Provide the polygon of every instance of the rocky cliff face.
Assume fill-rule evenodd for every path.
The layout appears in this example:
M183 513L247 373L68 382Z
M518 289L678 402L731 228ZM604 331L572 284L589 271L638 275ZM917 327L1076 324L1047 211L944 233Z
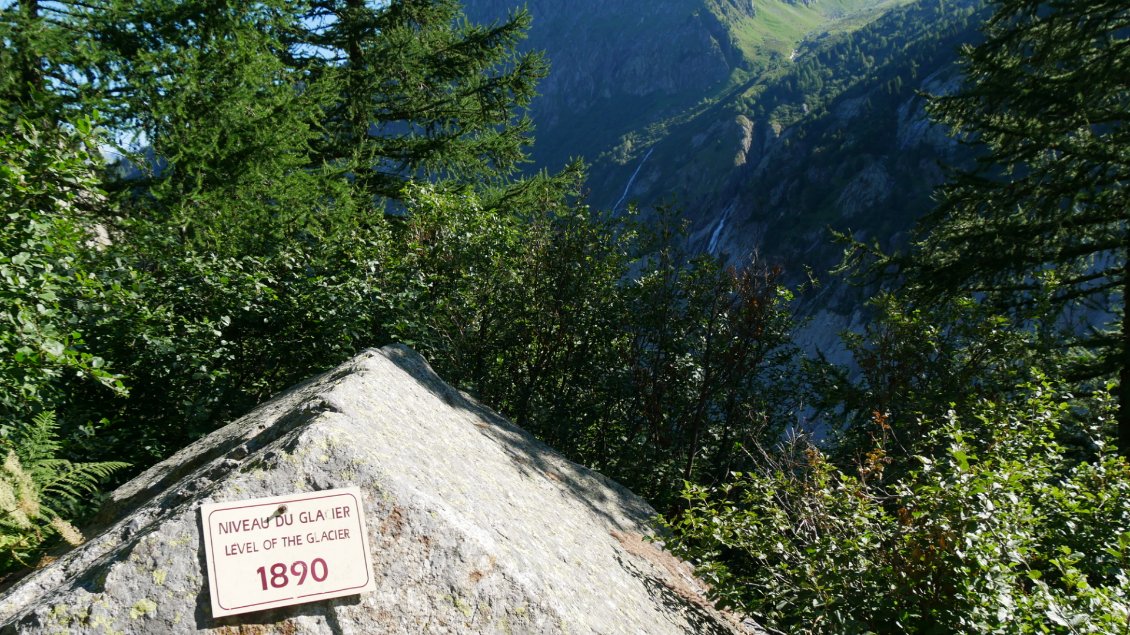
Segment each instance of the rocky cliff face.
M531 48L544 50L551 64L551 75L539 85L540 96L532 106L538 125L538 142L534 149L535 159L555 170L571 156L595 156L606 149L606 142L648 122L675 115L718 89L745 60L725 25L711 9L709 0L581 0L569 3L552 0L466 0L465 9L472 21L489 23L525 6L534 18L528 41ZM731 0L722 3L734 10ZM746 11L752 11L752 4L746 4Z
M534 20L527 47L545 50L553 65L533 110L536 122L535 167L557 169L571 156L584 156L590 163L591 204L620 210L631 200L644 208L672 202L691 223L694 249L716 251L740 260L754 252L799 274L805 264L824 271L835 260L835 248L828 249L828 226L895 241L930 207L931 190L943 178L939 163L954 160L954 142L928 121L919 91L937 92L953 81L956 44L971 37L973 22L959 19L978 5L977 0L892 2L885 0L613 0L566 3L536 0L527 5ZM467 0L470 18L489 22L520 6L517 0ZM790 46L788 58L777 55Z
M943 166L963 162L962 149L943 127L930 122L921 93L942 94L954 88L958 75L947 63L913 86L910 94L897 99L880 99L880 88L865 86L834 101L824 116L801 122L777 134L764 123L742 159L716 197L702 199L708 209L735 209L727 220L709 212L696 218L695 244L704 250L708 245L707 236L717 232L713 251L733 255L759 253L791 265L804 264L823 272L835 264L839 252L830 242L829 228L853 234L860 240L876 239L887 248L900 244L921 214L932 208L932 190L944 180Z
M524 432L440 381L421 358L402 346L367 352L330 372L285 393L150 470L116 491L90 541L21 581L0 596L0 632L212 633L723 633L757 632L715 611L702 597L703 589L686 566L644 538L652 533L649 505L616 483L566 460ZM203 541L201 505L346 487L360 488L376 591L222 618L212 617ZM254 571L246 571L249 585L259 584Z

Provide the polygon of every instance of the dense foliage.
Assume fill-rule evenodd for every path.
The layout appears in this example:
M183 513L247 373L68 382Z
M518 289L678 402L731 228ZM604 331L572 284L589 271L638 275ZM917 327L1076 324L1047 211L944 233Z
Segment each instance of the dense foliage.
M89 216L105 204L84 143L90 139L90 122L77 120L74 132L38 130L25 119L14 120L12 133L0 138L0 202L5 216L0 224L0 452L5 458L0 474L0 572L31 565L44 540L56 535L75 545L82 535L66 520L93 510L86 499L109 474L127 466L119 461L73 463L56 455L62 447L56 436L55 409L67 409L73 397L66 385L78 385L110 395L125 395L119 376L108 370L104 358L90 353L75 308L108 307L120 298L120 290L100 279L96 271L83 267L83 255L95 240Z
M874 413L875 444L855 468L838 467L818 447L802 442L763 456L757 469L714 491L688 484L688 511L668 522L677 535L676 552L704 562L700 570L723 600L787 632L836 633L1032 633L1036 632L1123 633L1130 615L1130 464L1109 450L1102 421L1111 416L1109 400L1100 399L1083 407L1047 384L1039 381L1022 386L1023 399L1002 403L980 400L966 420L951 411L921 424L930 428L923 441L934 450L891 462L889 424L884 413ZM1056 439L1062 428L1082 416L1096 455L1082 462Z
M998 306L1025 314L1040 303L1055 311L1046 316L1064 331L1064 343L1080 345L1086 350L1075 371L1084 377L1121 373L1119 400L1130 405L1130 338L1125 303L1130 284L1127 269L1127 187L1130 177L1130 6L1119 0L1063 0L1040 3L1023 0L994 2L995 13L985 26L986 42L965 52L966 85L956 94L935 99L934 109L939 118L986 151L978 169L959 174L941 189L941 204L926 225L910 266L924 295L952 292L981 294ZM1130 408L1120 414L1120 447L1130 452Z
M78 546L84 539L83 534L66 519L90 508L86 498L99 492L99 485L114 472L129 465L118 461L75 463L55 456L61 448L56 435L56 422L52 412L38 413L30 422L22 422L6 441L9 445L0 475L0 571L33 566L41 548L48 539L56 535L71 546Z
M7 154L4 249L12 307L5 331L5 440L14 445L47 412L57 415L59 441L43 450L62 461L130 460L135 472L246 411L274 393L367 347L401 340L419 348L442 373L580 460L600 467L668 505L685 477L713 482L741 463L734 444L773 429L788 404L768 397L786 390L788 322L779 283L754 263L740 272L679 252L680 231L641 232L630 219L610 219L579 204L582 171L505 181L528 139L521 109L542 69L536 56L511 54L526 17L484 28L463 23L451 2L351 3L177 3L154 0L144 3L8 4L0 26L16 54L5 58L5 112L25 114L19 128L3 138ZM81 144L117 147L127 158L103 170ZM98 107L101 129L83 119L71 130L67 113ZM54 28L90 34L68 49L49 36ZM403 67L387 63L394 48Z
M402 243L408 251L394 286L391 335L422 350L440 371L565 453L624 481L659 505L670 505L683 478L714 482L743 461L734 451L735 444L774 433L795 403L783 395L794 382L785 292L772 274L751 263L743 269L724 268L715 258L689 258L672 244L675 235L642 236L628 221L607 218L570 202L541 178L501 201L502 209L483 214L484 201L469 191L442 192L430 187L412 189L408 198L411 213Z
M391 3L376 3L359 0L319 0L302 7L301 32L293 39L285 57L307 82L330 85L330 103L321 116L321 136L313 143L317 161L350 171L357 184L373 195L396 199L409 181L437 178L469 184L507 174L524 161L531 121L519 110L531 101L536 83L547 69L538 53L518 53L515 48L529 27L529 15L522 12L501 23L482 26L465 22L458 0L402 0Z
M960 173L941 190L941 205L922 227L917 244L904 259L878 255L878 270L898 263L901 287L876 299L877 316L863 334L848 337L856 372L813 364L813 378L825 410L842 423L834 443L820 446L803 439L781 447L751 450L761 458L756 470L734 475L734 481L712 489L688 483L686 511L667 518L678 551L699 561L721 599L790 632L1121 633L1130 626L1128 470L1125 435L1127 369L1118 321L1125 313L1125 125L1126 3L996 1L983 43L966 50L965 84L957 93L934 100L936 114L984 153L977 170Z
M82 267L82 257L93 237L88 215L104 203L80 135L38 130L25 120L19 120L11 133L0 140L0 201L4 208L4 221L0 228L0 314L3 320L0 348L4 353L0 361L0 414L5 420L28 419L38 411L51 409L60 397L53 381L66 375L86 378L120 392L121 384L105 367L104 359L87 352L70 303L78 301L101 304L113 303L115 290L106 286L93 271ZM79 122L79 129L89 131L89 122Z

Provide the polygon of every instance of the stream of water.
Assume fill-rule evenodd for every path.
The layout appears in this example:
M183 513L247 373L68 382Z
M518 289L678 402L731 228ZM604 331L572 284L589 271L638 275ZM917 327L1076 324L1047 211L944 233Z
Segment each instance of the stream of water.
M719 220L712 234L706 251L711 255L715 255L720 236L730 215L731 215L736 205L736 202L730 204L724 211Z
M626 186L622 195L612 207L612 212L614 213L618 211L621 205L626 199L633 184L644 164L652 154L654 147L648 150L631 176Z

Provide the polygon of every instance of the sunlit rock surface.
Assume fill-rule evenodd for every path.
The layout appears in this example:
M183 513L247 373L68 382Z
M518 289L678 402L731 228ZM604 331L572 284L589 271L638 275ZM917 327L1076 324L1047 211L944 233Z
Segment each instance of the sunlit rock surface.
M118 490L88 543L26 578L0 596L1 633L169 633L198 631L224 633L733 633L758 631L710 608L687 566L642 538L652 531L649 521L654 512L643 500L605 477L570 462L486 408L443 383L419 356L403 346L368 351L334 370L283 393L246 416L190 446ZM199 510L202 504L354 486L361 489L377 588L376 592L217 619L212 618Z

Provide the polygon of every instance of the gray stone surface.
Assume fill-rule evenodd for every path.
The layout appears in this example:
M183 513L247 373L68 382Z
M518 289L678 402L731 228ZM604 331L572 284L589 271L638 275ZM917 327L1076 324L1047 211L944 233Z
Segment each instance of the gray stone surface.
M115 492L89 542L26 578L0 596L0 633L454 633L732 633L752 630L709 608L688 568L646 540L652 508L623 487L565 459L497 415L443 383L419 356L403 346L368 351L338 368L294 388L151 469ZM353 486L362 488L377 592L217 619L211 615L199 511L200 504Z

